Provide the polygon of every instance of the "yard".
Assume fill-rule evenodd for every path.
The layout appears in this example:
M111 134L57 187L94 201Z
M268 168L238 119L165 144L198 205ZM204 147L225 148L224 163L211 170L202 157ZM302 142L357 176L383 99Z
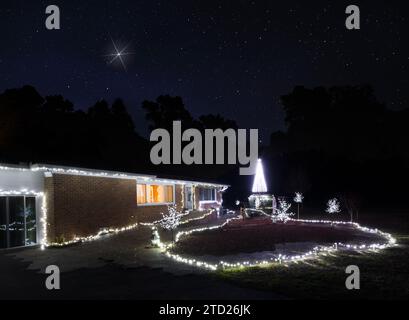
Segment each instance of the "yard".
M279 299L283 298L320 299L363 299L374 298L403 299L409 296L409 226L406 214L387 215L375 214L361 214L359 222L366 226L377 227L394 235L398 240L398 246L375 253L366 253L350 251L341 252L287 265L271 264L261 267L252 267L207 271L169 259L158 250L149 247L151 229L146 226L75 246L58 249L51 248L43 251L38 248L28 248L3 252L0 256L1 281L0 298L54 298L58 299L83 298L99 298L184 299L188 298L205 299L229 298L234 299ZM181 239L174 250L183 255L202 256L203 260L213 254L218 260L222 255L261 250L275 250L283 241L289 244L307 240L313 243L331 243L335 241L366 241L368 236L349 228L327 227L289 222L285 225L273 225L267 221L252 219L247 221L236 220L221 229L191 234ZM49 293L44 287L45 276L43 270L49 264L59 265L62 273L62 291ZM345 290L345 268L349 265L358 265L361 273L361 289L354 291ZM179 231L218 225L227 218L212 215L202 219L193 220L178 227ZM170 240L170 232L160 232L162 237ZM203 214L197 213L184 220L200 218ZM150 286L144 286L148 277Z
M290 298L319 299L407 299L409 295L409 236L408 215L404 213L391 213L387 214L369 212L360 214L360 223L373 227L378 227L387 232L391 232L397 239L398 246L386 249L376 253L362 253L351 251L323 256L318 259L295 263L289 266L276 264L264 267L240 268L216 271L215 277L249 288L255 288L277 293ZM345 288L346 273L345 268L349 265L356 265L360 268L361 282L361 289L350 291Z
M330 245L336 242L351 243L358 244L372 242L382 242L383 238L371 234L365 233L349 226L343 226L320 224L303 223L292 221L285 223L272 223L268 217L261 217L257 218L242 220L233 220L227 225L220 229L211 230L195 233L183 238L178 242L173 250L174 253L198 256L208 255L219 256L268 251L276 251L276 247L279 245L299 244L300 247L304 243L324 245Z

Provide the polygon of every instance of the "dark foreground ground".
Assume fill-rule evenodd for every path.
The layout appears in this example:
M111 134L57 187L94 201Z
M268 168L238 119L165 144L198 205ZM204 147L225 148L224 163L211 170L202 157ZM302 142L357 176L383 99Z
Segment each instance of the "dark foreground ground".
M284 266L274 266L207 273L182 270L186 265L175 263L150 250L145 250L145 246L149 239L149 229L143 229L117 235L107 239L96 241L77 247L42 251L32 248L21 251L0 251L0 299L170 299L280 299L284 298L319 299L407 299L409 295L409 227L407 214L390 214L386 215L360 215L360 222L364 225L375 227L394 234L400 246L376 253L345 253L323 257L317 260ZM39 268L55 263L68 267L61 273L61 290L49 291L45 289L46 276ZM361 290L349 291L345 289L345 267L352 264L359 266L361 273ZM76 264L82 267L75 268Z
M99 240L75 246L58 249L47 249L42 251L38 248L30 248L0 251L0 300L7 299L148 299L169 300L182 299L186 300L197 299L281 299L284 298L272 292L257 289L243 288L239 285L230 283L216 277L214 273L199 272L194 268L174 262L163 255L156 249L146 249L151 233L149 227L142 227L125 232ZM44 287L47 276L44 272L45 267L52 264L58 265L61 269L61 289L49 291ZM211 217L207 223L213 223L217 224L223 222Z
M99 268L77 270L61 274L61 290L50 291L45 289L45 281L46 275L26 270L25 264L0 254L0 300L17 299L134 299L170 300L181 299L187 300L194 299L280 299L279 295L255 289L244 288L207 275L194 275L194 274L179 276L156 269L147 267L127 268L118 265L112 264Z
M285 266L278 265L267 267L259 267L216 272L217 276L224 280L250 288L256 288L284 295L291 298L300 299L409 299L409 215L405 213L399 213L389 212L388 214L380 213L373 214L361 213L358 222L366 226L377 227L384 231L392 233L398 241L398 246L375 253L366 253L346 252L326 256L319 259ZM345 268L349 265L355 265L360 268L361 282L361 290L347 290L345 286L346 275ZM302 218L308 218L314 216L305 216Z

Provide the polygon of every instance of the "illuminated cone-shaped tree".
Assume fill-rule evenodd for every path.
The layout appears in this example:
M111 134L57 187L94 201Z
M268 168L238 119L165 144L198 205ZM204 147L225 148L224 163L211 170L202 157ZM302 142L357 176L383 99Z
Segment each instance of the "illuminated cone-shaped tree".
M256 172L253 183L252 192L255 193L265 193L267 192L267 188L264 176L264 173L261 159L258 159L257 165L256 168Z
M249 197L249 203L251 208L254 208L267 214L270 214L271 209L271 214L275 214L276 204L274 195L267 193L267 186L265 178L261 159L258 160L256 167L256 172L254 177L252 189L252 193Z

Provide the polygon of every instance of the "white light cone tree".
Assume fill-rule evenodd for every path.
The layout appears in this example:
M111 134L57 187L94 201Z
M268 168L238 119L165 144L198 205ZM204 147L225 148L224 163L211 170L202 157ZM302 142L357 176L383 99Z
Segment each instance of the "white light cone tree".
M255 193L266 193L267 191L267 187L266 182L264 177L264 173L261 159L258 159L258 160L256 168L256 172L253 183L252 192Z

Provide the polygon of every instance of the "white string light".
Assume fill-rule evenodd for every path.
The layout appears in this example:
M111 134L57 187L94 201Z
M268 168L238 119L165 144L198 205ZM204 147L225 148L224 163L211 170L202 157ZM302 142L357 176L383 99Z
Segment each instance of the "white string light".
M43 172L49 172L57 174L80 175L84 176L132 179L139 181L161 183L181 184L183 193L184 184L188 184L195 183L202 186L228 189L227 185L178 180L161 179L154 176L149 176L123 173L92 170L88 169L70 168L57 167L42 165L36 166L32 166L28 168L0 165L0 171ZM26 195L41 196L43 199L41 208L42 214L40 219L42 226L43 234L42 239L40 242L42 249L52 246L56 246L61 247L76 243L92 241L99 239L104 235L108 233L111 234L133 229L137 227L138 223L132 224L124 227L116 228L111 228L101 231L94 235L79 237L75 237L71 240L62 242L48 242L48 222L46 200L46 196L44 192L39 192L26 189L16 190L4 190L0 189L0 195L6 196L7 195ZM141 223L141 225L153 225L159 221L155 221L154 223ZM182 214L186 216L189 212ZM195 196L193 193L193 198L195 201ZM182 193L182 202L184 197Z
M180 222L179 225L181 225L189 223L193 221L196 221L204 219L209 216L213 214L214 212L215 211L211 210L210 211L198 217L188 219Z
M284 255L280 254L276 257L271 258L268 260L242 261L236 262L228 262L221 260L216 263L212 263L184 257L178 254L174 254L169 251L174 245L166 245L161 242L160 239L158 241L166 256L176 261L194 266L211 270L215 270L222 268L251 267L265 265L272 263L288 263L306 260L307 259L318 258L320 254L339 251L343 249L348 250L381 250L396 245L396 239L389 233L383 232L376 228L375 229L362 226L357 223L340 221L316 220L302 220L290 219L288 220L307 223L339 225L348 225L356 228L363 232L379 235L385 239L386 243L378 243L355 245L336 242L329 246L318 246L303 254L299 255ZM223 227L233 220L242 219L239 217L228 219L221 225L194 229L189 231L182 231L176 234L175 243L180 242L181 237L195 233L222 228Z
M27 196L42 197L41 212L41 216L40 220L42 223L43 234L43 238L41 242L40 241L42 250L46 246L47 232L47 216L46 197L44 193L33 190L29 190L26 188L24 188L20 190L4 190L0 189L0 196ZM7 167L0 167L0 170L8 170L11 168ZM22 168L21 172L22 171L26 171Z
M327 207L326 212L331 214L334 213L338 213L342 210L340 210L340 206L339 201L335 198L328 200L327 205Z
M184 185L193 183L197 184L201 186L210 187L215 187L228 188L228 185L210 183L206 182L190 181L182 180L164 179L153 176L133 174L127 173L115 172L101 171L88 169L70 168L56 167L41 165L43 166L34 166L29 169L28 170L35 172L41 171L54 173L58 174L81 175L85 176L102 177L116 178L129 179L135 179L139 181L148 182L153 182L166 184L167 183ZM0 169L5 168L4 170L15 170L14 168L6 167L0 167ZM28 171L25 168L23 171Z
M63 242L53 243L47 243L46 242L45 247L59 247L68 246L68 245L80 243L93 241L101 239L103 236L111 234L116 234L121 232L128 231L134 229L138 227L138 223L136 223L124 227L116 228L107 228L100 231L97 234L89 236L81 237L75 237L71 240Z
M266 181L265 181L262 163L261 159L258 159L256 168L256 172L253 183L252 192L255 193L266 193L267 191Z

